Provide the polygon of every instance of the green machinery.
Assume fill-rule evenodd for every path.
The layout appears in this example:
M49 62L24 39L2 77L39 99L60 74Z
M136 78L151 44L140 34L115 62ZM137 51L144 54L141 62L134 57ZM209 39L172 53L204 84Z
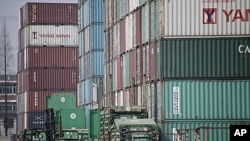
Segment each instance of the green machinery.
M156 141L159 139L159 135L158 128L154 120L150 119L147 118L147 112L139 107L116 107L114 108L105 108L98 112L98 110L92 110L90 114L90 127L89 131L90 137L91 140L112 141L129 141L134 140L134 141L138 140L149 141Z
M56 140L73 140L84 141L88 139L88 129L84 129L85 125L85 109L83 108L76 108L75 105L75 95L73 94L64 93L60 93L58 94L54 94L48 97L46 97L46 107L45 114L46 112L45 125L45 132L47 140L51 141Z

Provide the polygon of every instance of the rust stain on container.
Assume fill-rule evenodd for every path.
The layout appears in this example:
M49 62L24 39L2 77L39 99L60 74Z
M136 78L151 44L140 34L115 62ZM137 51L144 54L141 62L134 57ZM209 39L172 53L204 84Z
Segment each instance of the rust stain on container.
M77 25L78 23L78 16L77 14L78 6L77 4L69 3L26 3L20 10L20 23L21 27L23 27L27 25L44 24L64 24Z
M78 69L76 68L68 68L66 69L31 69L25 70L21 72L18 75L18 80L21 77L22 82L21 83L22 87L17 87L19 88L19 92L21 92L29 90L74 90L74 92L77 88L78 76Z
M25 60L28 60L28 64L27 62L25 67L24 65L24 69L31 68L78 68L79 63L78 62L78 48L76 47L36 47L30 46L19 52L21 53L25 52L26 55L27 53ZM21 61L22 62L23 58Z
M120 21L120 53L123 54L126 50L126 41L125 38L126 40L125 34L126 36L125 25L125 19L124 19Z

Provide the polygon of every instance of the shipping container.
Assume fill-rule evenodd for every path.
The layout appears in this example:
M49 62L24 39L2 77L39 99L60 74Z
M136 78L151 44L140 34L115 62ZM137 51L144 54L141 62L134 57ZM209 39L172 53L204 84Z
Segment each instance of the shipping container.
M249 119L250 115L249 107L250 95L250 80L244 80L208 80L175 80L171 81L163 81L161 87L156 88L162 92L162 108L164 115L163 119L188 120L196 119L203 120L217 119L224 120L242 120Z
M141 53L143 56L143 63L142 61L143 67L143 80L147 81L146 82L150 81L150 66L151 68L150 63L150 58L149 54L150 56L149 49L150 51L149 44L148 44L142 47L142 53Z
M29 25L47 25L51 24L58 25L77 25L78 21L77 16L77 6L79 6L75 3L32 3L28 2L21 8L20 9L20 27L23 27Z
M125 32L126 30L125 34L126 32L125 37L126 51L130 51L133 47L133 16L134 15L130 14L129 15L125 17Z
M30 25L20 29L21 35L20 48L22 49L28 46L62 46L67 47L65 46L73 47L78 46L78 27L75 25Z
M88 105L98 103L100 99L100 84L102 80L103 82L103 76L101 77L93 77L86 79L85 80L78 83L79 89L79 93L77 94L78 106Z
M157 23L156 16L156 8L158 3L155 1L151 1L150 4L149 20L150 39L151 41L155 39L157 33L155 32L157 31L156 28Z
M71 90L76 91L78 80L78 69L28 69L18 73L18 80L21 76L22 83L21 81L21 86L22 87L18 86L18 92L22 92L28 90Z
M141 24L141 8L140 8L136 10L136 17L135 22L136 20L136 26L135 24L136 28L135 26L136 30L136 47L141 45L142 43L142 36L141 29L142 31Z
M81 81L85 79L85 75L84 77L85 72L84 74L85 68L85 58L86 57L83 56L79 57L79 81Z
M116 69L117 73L117 81L116 79L117 85L117 89L120 90L122 89L122 82L123 82L122 78L123 80L122 75L122 63L121 65L122 61L122 60L120 56L118 57L117 58L117 71Z
M150 71L149 73L150 77L150 81L154 81L155 80L156 72L155 73L156 68L155 68L157 63L156 62L156 49L155 42L151 42L149 46L149 67Z
M83 5L82 7L83 9L83 15L80 17L83 18L83 28L84 28L88 25L90 24L90 6L91 0L86 0Z
M118 24L114 25L113 32L113 58L115 58L120 55L120 23L116 23Z
M161 0L161 5L165 7L162 12L165 14L162 17L164 21L164 30L165 32L163 36L169 37L170 36L202 36L211 35L226 36L245 35L250 35L249 17L250 9L249 11L250 5L250 1L246 0L240 0L212 1L208 0L198 1L189 0L185 1L180 0L170 1Z
M143 76L142 78L143 74L143 60L142 62L143 58L142 47L140 47L136 49L136 84L141 84L142 82L142 80Z
M46 106L45 99L46 101L46 96L49 96L55 93L72 93L76 94L76 91L46 91L40 90L42 91L24 91L24 92L17 95L17 113L23 113L30 112L41 111L45 110Z
M135 10L139 7L140 0L128 0L129 2L129 13L133 12Z
M118 71L118 67L117 62L118 59L113 59L112 66L113 71L112 78L112 91L114 91L118 90L117 84L118 74L117 75Z
M149 32L149 27L150 29L149 24L150 20L149 15L149 5L148 3L146 4L143 6L142 5L141 12L141 32L142 44L144 44L148 42L149 40L149 35L150 37Z
M84 47L85 47L84 44L84 31L80 31L79 33L78 31L78 42L79 46L78 50L79 58L81 55L82 57L85 52Z
M130 86L130 78L129 80L130 76L129 78L130 74L130 70L129 72L130 68L129 63L130 62L129 59L129 55L130 55L128 52L123 55L122 56L122 84L123 88L126 88Z
M156 79L182 78L186 78L193 79L191 78L214 79L227 79L231 78L240 79L246 79L250 77L250 73L249 69L250 65L249 55L250 51L249 52L250 38L248 37L241 37L237 38L217 38L181 39L167 39L161 40L156 42Z
M78 50L77 46L75 47L54 47L46 46L48 47L38 46L29 46L25 48L17 53L23 55L21 59L17 61L19 61L19 65L23 66L24 67L20 69L19 72L25 70L25 69L40 68L78 68Z
M134 85L136 84L135 80L136 82L136 49L134 49L130 51L129 54L129 71L130 75L129 73L129 78L130 86Z
M104 35L103 31L103 27L102 23L97 23L99 24L92 24L85 28L84 31L85 35L84 33L84 45L85 53L87 53L91 51L104 51L104 49L103 44L104 46L103 40L104 42L103 33Z
M91 78L89 77L99 76L99 77L103 75L103 71L104 57L104 52L102 51L92 51L94 52L90 52L86 54L85 54L84 58L84 62L85 64L83 72L80 73L84 73L84 77L86 77L83 79Z
M26 128L27 127L26 129L43 129L45 128L44 123L45 119L45 115L44 111L38 111L36 112L30 112L26 113L27 117L26 120L27 118L26 124L27 124Z
M24 129L23 125L24 123L24 114L17 114L16 125L16 134L19 135Z
M167 141L184 140L188 140L192 141L195 140L216 141L226 141L230 140L230 135L231 137L230 130L230 125L242 125L244 128L244 125L250 125L250 120L208 120L210 121L193 120L189 121L183 120L175 121L167 120L162 124L158 124L161 128L161 140Z
M120 54L123 54L126 50L126 31L127 33L126 28L125 19L124 19L120 21Z

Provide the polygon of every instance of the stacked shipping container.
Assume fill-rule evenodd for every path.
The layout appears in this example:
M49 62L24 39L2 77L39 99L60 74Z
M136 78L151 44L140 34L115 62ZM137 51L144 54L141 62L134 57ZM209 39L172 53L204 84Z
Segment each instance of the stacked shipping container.
M78 50L77 17L77 4L55 3L26 3L20 10L19 48L18 55L18 93L17 97L18 105L18 124L17 131L18 135L23 129L28 129L43 128L44 119L45 97L55 93L77 93L78 73Z
M86 128L89 128L89 113L91 109L98 108L98 104L100 95L102 90L100 90L100 85L103 81L103 77L104 51L104 44L103 40L104 36L103 31L103 21L102 17L103 1L101 0L79 0L78 3L79 5L78 10L79 26L78 30L79 40L79 66L80 70L79 74L78 93L77 92L78 98L78 106L84 106L86 110Z
M194 136L194 129L203 126L207 126L207 129L201 129L201 137L203 137L202 133L208 133L209 140L229 140L228 130L230 124L240 124L241 121L246 124L250 123L248 112L250 108L245 108L249 100L249 96L250 92L248 87L250 80L249 68L250 68L249 52L250 38L249 27L250 2L246 0L240 1L185 1L177 0L173 1L157 0L126 0L120 1L104 0L104 27L105 41L104 90L105 96L103 100L103 106L143 106L147 107L149 118L153 118L158 122L162 132L162 140L174 140L181 136L177 135L176 128L183 133L188 130L189 140L192 140ZM218 137L219 133L224 135L220 138Z

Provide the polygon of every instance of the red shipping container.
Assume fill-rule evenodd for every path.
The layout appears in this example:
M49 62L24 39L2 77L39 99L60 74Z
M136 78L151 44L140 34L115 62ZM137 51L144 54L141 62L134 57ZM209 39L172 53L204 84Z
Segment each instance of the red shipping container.
M78 13L77 15L78 9L78 4L68 3L26 3L20 10L20 26L23 27L27 25L31 25L40 24L38 25L45 24L58 24L77 25L78 23Z
M69 68L71 69L32 69L24 70L21 75L22 83L21 92L29 90L71 90L75 91L77 90L78 74L78 69L73 69Z
M150 45L149 50L149 54L150 68L150 80L153 81L156 79L155 70L156 64L155 66L156 62L156 59L155 61L156 57L156 55L155 57L156 51L155 42L151 42Z
M141 8L139 8L136 12L136 46L140 46L141 44Z
M78 68L79 63L78 62L78 48L76 47L28 47L23 50L20 52L24 52L26 55L24 59L27 60L27 63L25 63L24 69L31 68Z
M125 39L126 34L125 27L125 19L124 19L120 21L120 54L123 54L126 50L126 39L125 41L126 37Z
M129 62L130 60L129 65L130 63L129 69L130 67L130 74L129 72L130 76L129 74L131 85L130 83L131 87L133 84L133 80L135 85L136 81L135 83L136 77L136 50L135 49L129 52L130 53L129 58L130 56Z

